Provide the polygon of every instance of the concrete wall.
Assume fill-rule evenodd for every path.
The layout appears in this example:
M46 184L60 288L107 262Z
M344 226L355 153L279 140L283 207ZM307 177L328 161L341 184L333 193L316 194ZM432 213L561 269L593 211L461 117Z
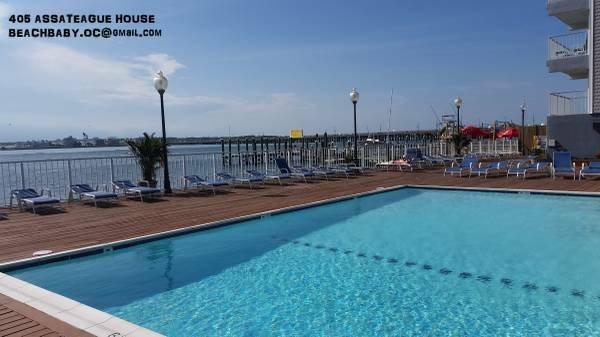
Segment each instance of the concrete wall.
M600 132L594 129L594 123L600 131L600 114L581 114L577 115L553 116L548 116L547 123L548 141L554 139L564 148L572 152L573 156L581 158L594 158L597 153L600 152Z

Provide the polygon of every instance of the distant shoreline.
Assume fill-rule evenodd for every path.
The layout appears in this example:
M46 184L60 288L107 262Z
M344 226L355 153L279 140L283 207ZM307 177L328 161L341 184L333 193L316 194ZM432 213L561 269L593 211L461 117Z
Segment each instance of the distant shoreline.
M92 149L115 148L127 148L127 145L104 145L100 146L85 146L67 147L59 146L61 147L53 146L44 147L26 148L4 148L0 147L0 152L21 151L47 150L76 149ZM169 144L169 146L183 146L204 145L220 145L217 143L182 143L180 144Z

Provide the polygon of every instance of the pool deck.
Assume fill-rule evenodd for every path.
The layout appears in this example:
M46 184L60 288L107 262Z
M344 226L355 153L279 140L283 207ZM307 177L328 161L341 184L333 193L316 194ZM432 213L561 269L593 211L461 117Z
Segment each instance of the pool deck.
M63 212L53 212L41 215L35 215L28 212L8 211L8 220L0 220L0 263L8 262L31 257L33 252L46 249L58 252L138 237L243 216L360 193L369 192L381 187L387 188L402 185L432 185L437 186L506 189L547 190L571 192L600 192L600 180L575 181L571 179L529 178L525 180L512 177L466 178L443 176L440 170L411 172L371 172L363 176L333 179L329 181L319 180L309 183L296 182L285 186L268 184L252 190L245 187L230 189L215 196L208 192L181 191L157 201L143 203L135 200L120 200L116 206L95 208L77 203L66 204ZM78 329L21 302L0 293L0 336L92 336L86 332Z
M215 195L205 192L179 192L157 201L143 203L135 200L120 200L116 206L104 208L76 203L67 204L63 213L35 215L28 212L8 211L8 220L0 220L0 263L31 257L33 252L40 250L50 250L57 252L117 241L251 214L353 194L371 191L379 187L389 187L401 185L432 185L483 188L496 188L596 192L600 192L600 179L575 181L565 178L529 178L525 180L512 177L466 178L444 176L438 171L422 171L418 172L373 172L363 176L337 179L328 181L320 180L310 183L296 182L287 186L269 184L251 190L243 186Z
M40 311L4 295L0 294L0 336L56 337L87 337L93 335L84 331L71 326Z

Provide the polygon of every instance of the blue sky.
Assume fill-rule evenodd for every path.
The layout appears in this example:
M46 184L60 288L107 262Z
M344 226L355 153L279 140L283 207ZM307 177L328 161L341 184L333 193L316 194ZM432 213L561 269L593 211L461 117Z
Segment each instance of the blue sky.
M0 141L78 136L84 131L91 136L136 136L145 131L160 131L159 99L152 87L152 72L163 68L170 81L166 103L168 135L177 136L213 136L251 134L286 134L290 128L303 128L305 133L342 132L352 130L352 107L347 94L355 86L361 94L358 122L360 131L387 129L390 89L395 91L391 129L433 128L435 121L430 105L441 114L450 113L452 99L459 94L465 100L461 118L467 123L520 118L519 106L524 98L538 122L547 116L547 93L586 88L586 81L570 81L562 74L548 74L545 65L548 35L566 33L566 26L546 13L546 1L416 0L344 1L226 0L204 1L20 1L0 1L0 69L5 79L0 84L3 95ZM8 39L6 29L17 26L8 22L7 16L14 13L47 14L155 14L158 22L147 27L163 29L161 38L68 39Z

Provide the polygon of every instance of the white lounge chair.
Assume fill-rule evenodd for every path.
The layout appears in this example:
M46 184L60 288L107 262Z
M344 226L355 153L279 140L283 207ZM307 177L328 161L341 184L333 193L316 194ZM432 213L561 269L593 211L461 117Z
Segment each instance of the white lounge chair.
M144 201L144 196L152 198L158 195L162 195L162 191L158 188L149 187L141 186L137 186L128 180L116 180L112 182L115 192L119 193L120 192L127 196L139 197L142 202Z
M35 215L37 213L37 209L45 207L56 207L60 202L60 200L51 196L51 194L48 190L48 196L43 195L44 189L40 195L37 191L31 188L25 189L19 189L11 191L10 206L12 209L13 202L13 198L15 199L20 210L22 211L30 208Z
M211 189L213 195L216 195L216 190L217 188L230 185L229 183L222 181L211 181L204 179L197 175L190 175L182 177L184 178L186 188L188 184L196 187L202 189Z
M74 194L78 196L79 200L84 201L92 201L97 208L98 201L102 201L111 202L119 197L116 193L104 191L92 188L89 184L75 184L71 186L71 194Z

